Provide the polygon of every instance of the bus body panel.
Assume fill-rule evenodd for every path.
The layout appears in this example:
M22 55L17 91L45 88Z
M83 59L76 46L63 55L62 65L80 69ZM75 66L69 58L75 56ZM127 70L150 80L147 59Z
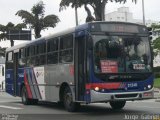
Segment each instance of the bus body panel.
M139 82L127 82L105 83L94 83L86 84L86 88L89 92L90 90L90 101L88 102L98 102L103 101L120 100L127 100L142 99L146 99L153 98L154 96L154 90L148 88L148 85L153 85L154 76L150 76L149 78L143 81ZM95 87L99 87L100 89L98 92L97 90L96 92ZM148 93L148 96L145 96L146 93ZM119 97L117 98L114 96L118 96L119 94ZM121 94L122 96L122 97L120 96Z
M47 81L46 85L47 84L49 89L49 93L47 93L47 99L50 101L59 101L59 94L60 88L63 83L68 83L68 85L73 86L74 86L74 75L73 71L74 73L73 68L74 70L72 63L71 64L67 64L63 65L64 64L54 65L47 65L46 68L45 80Z
M5 80L6 84L6 92L10 94L10 95L14 95L14 90L13 85L14 87L13 83L14 85L13 80L14 82L13 77L13 69L10 69L6 70L6 82Z
M23 83L24 85L24 68L18 68L18 72L17 81L17 93L16 91L17 95L18 96L20 97L21 95L21 88Z

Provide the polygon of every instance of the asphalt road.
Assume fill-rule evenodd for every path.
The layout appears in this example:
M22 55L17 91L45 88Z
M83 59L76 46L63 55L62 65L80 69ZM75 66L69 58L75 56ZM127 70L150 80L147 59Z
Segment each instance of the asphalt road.
M64 108L54 103L47 103L41 102L37 105L32 105L26 106L21 104L21 99L10 96L7 94L1 91L0 96L0 120L160 120L160 102L155 102L155 99L151 100L128 102L127 103L123 110L112 110L109 104L102 103L86 105L82 105L79 111L75 113L70 113L64 110ZM159 119L154 119L157 118Z

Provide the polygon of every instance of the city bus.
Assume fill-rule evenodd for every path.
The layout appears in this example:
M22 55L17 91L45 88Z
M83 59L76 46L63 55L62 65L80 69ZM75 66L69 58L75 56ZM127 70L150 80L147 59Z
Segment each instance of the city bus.
M21 97L22 103L26 105L35 104L39 101L57 102L63 104L67 111L73 112L77 110L80 104L99 103L109 103L113 109L122 109L125 105L127 101L141 100L153 98L153 84L154 76L152 72L153 65L150 38L150 33L147 27L138 24L119 22L92 22L90 23L83 24L62 32L33 40L29 42L8 48L6 51L6 92L12 95Z

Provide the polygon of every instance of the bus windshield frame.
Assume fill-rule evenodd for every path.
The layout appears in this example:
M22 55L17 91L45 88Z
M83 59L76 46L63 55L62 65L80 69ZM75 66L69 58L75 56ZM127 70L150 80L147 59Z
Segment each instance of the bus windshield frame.
M148 73L152 71L151 52L150 44L149 39L147 35L140 36L136 35L120 35L119 33L115 34L107 34L103 32L101 32L96 33L92 33L93 47L94 70L94 72L97 74L110 74L129 73ZM101 44L101 47L97 48L98 44L100 46ZM104 55L108 54L108 57Z

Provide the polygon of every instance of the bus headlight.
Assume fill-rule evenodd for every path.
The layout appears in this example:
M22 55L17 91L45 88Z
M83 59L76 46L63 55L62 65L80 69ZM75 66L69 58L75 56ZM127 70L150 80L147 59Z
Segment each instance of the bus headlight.
M152 86L150 85L148 85L148 89L151 89Z
M95 87L94 89L95 91L99 91L99 87Z

